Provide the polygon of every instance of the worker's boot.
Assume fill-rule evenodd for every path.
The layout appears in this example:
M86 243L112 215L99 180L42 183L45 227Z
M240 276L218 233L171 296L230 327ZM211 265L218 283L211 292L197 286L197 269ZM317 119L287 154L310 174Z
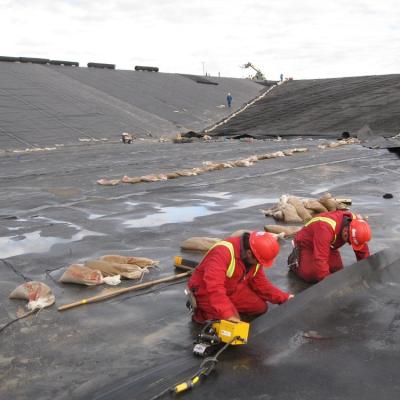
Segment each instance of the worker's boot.
M288 269L296 274L299 267L299 263L300 249L298 246L297 247L293 241L292 243L294 247L291 253L288 257L287 263L288 261Z
M191 315L193 315L197 307L197 304L196 299L192 291L188 286L185 290L185 293L187 297L186 307L188 308Z

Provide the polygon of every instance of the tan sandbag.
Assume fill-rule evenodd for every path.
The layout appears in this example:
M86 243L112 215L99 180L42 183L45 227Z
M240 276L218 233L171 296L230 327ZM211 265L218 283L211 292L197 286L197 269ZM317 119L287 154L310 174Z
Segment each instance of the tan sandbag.
M303 219L299 216L295 207L291 204L287 203L286 205L282 206L281 212L282 210L284 217L284 222L290 223L303 222Z
M239 167L248 167L253 165L253 162L252 162L247 159L241 159L232 162L234 166Z
M335 211L337 208L337 204L335 200L330 193L325 193L319 200L320 203L326 207L328 211Z
M142 268L145 268L155 266L159 264L159 260L154 260L149 258L132 256L110 255L105 255L101 257L99 259L109 262L117 263L122 264L129 264L136 265Z
M308 148L294 148L293 151L293 153L298 153L307 152L308 150Z
M284 212L282 210L278 210L274 212L273 211L272 215L275 220L280 221L284 221L285 219Z
M270 154L272 153L264 153L266 154L262 154L257 156L258 160L262 160L266 159L275 158Z
M295 207L297 213L302 220L304 222L305 222L311 219L312 217L311 213L305 208L303 203L298 197L294 196L289 196L287 202Z
M341 203L334 198L332 196L330 193L326 193L318 200L329 210L327 211L342 210L348 209L348 205L343 203Z
M112 186L118 185L120 182L120 180L118 179L111 180L109 179L103 178L98 180L97 181L97 182L99 185Z
M326 207L317 200L313 199L308 199L310 200L303 200L304 207L309 210L313 211L315 213L319 213L326 212L328 211Z
M287 156L292 156L294 152L292 149L287 149L289 150L283 150L284 155Z
M286 155L281 151L277 151L272 153L271 154L272 158L280 157L284 157Z
M168 179L174 179L180 177L178 176L180 175L175 172L169 172L171 173L167 173L166 175Z
M264 228L265 231L270 233L279 235L280 234L284 234L284 237L291 237L295 235L302 227L303 226L291 226L271 225L265 225Z
M141 178L139 177L130 177L126 175L121 179L121 182L125 183L129 183L134 184L141 182Z
M160 180L159 176L157 175L144 175L146 176L141 176L140 179L141 182L155 182Z
M13 290L9 296L10 299L23 299L28 300L27 308L32 311L36 309L40 309L48 307L55 303L55 297L50 287L42 282L34 281L30 281L18 286L17 288Z
M80 284L84 285L89 286L99 285L103 283L103 277L101 271L92 269L80 264L73 264L68 267L59 280L59 282L66 283L71 283Z
M147 272L147 269L139 267L138 265L130 264L124 264L109 262L102 260L89 260L85 262L85 266L94 270L100 270L104 276L109 276L120 275L125 278L130 279L137 279L142 277L143 273Z
M187 169L183 170L179 170L175 172L180 176L193 176L197 175L197 173L191 170Z
M222 239L218 238L204 237L192 237L183 241L180 245L181 249L186 250L204 251L208 251L214 244Z

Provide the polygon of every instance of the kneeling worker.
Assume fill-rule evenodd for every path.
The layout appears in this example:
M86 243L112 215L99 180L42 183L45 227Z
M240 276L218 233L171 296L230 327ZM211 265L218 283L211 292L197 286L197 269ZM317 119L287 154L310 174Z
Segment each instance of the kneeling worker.
M322 213L308 221L302 229L295 235L294 242L294 249L288 259L288 263L290 270L304 280L311 283L320 281L329 275L339 270L343 269L343 265L340 253L338 249L347 243L351 244L358 261L367 258L370 254L367 243L371 238L371 230L369 225L365 220L357 218L354 214L349 211L332 211Z
M189 281L188 285L196 300L196 307L194 311L193 320L199 323L203 323L208 320L218 320L223 319L236 322L240 321L240 313L251 316L255 316L265 313L268 307L266 301L276 304L283 303L293 296L280 290L271 283L264 274L262 267L270 267L279 252L279 245L276 239L269 232L245 232L241 237L231 237L216 243L208 252L193 273Z

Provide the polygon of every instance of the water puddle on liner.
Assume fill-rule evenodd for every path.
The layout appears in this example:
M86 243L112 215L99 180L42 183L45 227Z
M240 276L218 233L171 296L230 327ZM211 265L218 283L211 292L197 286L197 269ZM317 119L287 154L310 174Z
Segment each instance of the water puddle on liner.
M48 252L53 245L75 242L81 240L87 236L104 236L103 234L86 230L81 230L68 239L53 237L44 237L40 236L41 231L37 231L29 233L26 233L22 236L0 237L1 258L6 258L23 254Z
M95 220L99 218L103 217L107 214L89 214L88 219L91 220Z
M189 222L193 221L196 217L209 215L217 213L217 211L213 211L205 206L191 206L187 207L164 207L166 208L156 207L160 211L155 214L147 215L146 217L138 219L134 219L126 221L122 224L130 228L134 228L153 227L159 226L170 223L174 223Z
M209 197L223 199L228 199L232 198L232 194L229 192L209 192L205 193L199 194L204 197Z
M157 227L169 223L176 223L191 222L196 218L225 212L255 206L272 202L276 202L276 199L272 200L263 198L250 198L248 199L242 199L226 207L222 204L218 204L214 202L208 202L202 205L175 207L165 207L157 206L156 209L159 210L155 213L139 219L132 219L122 222L129 228ZM219 209L215 209L217 205Z

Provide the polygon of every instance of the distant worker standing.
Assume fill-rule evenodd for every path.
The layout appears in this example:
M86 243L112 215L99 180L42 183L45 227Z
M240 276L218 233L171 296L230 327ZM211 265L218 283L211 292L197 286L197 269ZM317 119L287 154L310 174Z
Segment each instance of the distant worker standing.
M227 98L226 97L228 107L230 108L232 103L233 98L231 94L232 93L228 93Z
M367 258L370 254L367 243L371 238L371 230L369 224L364 220L359 218L349 211L334 211L321 213L307 222L303 228L297 233L294 239L294 249L288 259L288 264L291 271L307 282L317 282L322 280L329 275L343 269L343 265L340 253L338 249L347 243L351 244L358 261Z
M281 304L294 296L282 291L271 283L265 275L262 267L270 267L279 252L279 245L276 239L269 232L245 232L241 237L231 237L216 243L208 252L192 274L188 284L188 288L195 300L193 307L193 320L199 323L204 323L208 320L217 320L224 319L236 322L240 321L240 313L254 317L266 312L268 308L267 301L276 304Z
M283 81L284 76L282 72L280 75L280 82L284 82Z

